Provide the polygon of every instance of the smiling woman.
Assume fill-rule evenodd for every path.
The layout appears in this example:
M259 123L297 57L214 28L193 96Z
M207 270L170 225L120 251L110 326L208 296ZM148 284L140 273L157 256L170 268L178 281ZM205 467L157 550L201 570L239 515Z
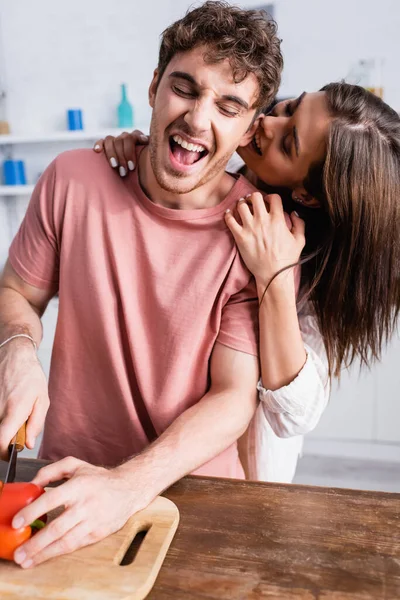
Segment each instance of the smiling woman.
M294 191L294 195L300 196L300 191L312 164L323 160L326 152L326 141L329 128L332 118L329 112L326 96L323 92L303 93L296 99L277 104L272 111L260 121L260 125L251 143L244 148L239 148L238 152L250 169L271 186L285 187Z
M258 177L258 185L267 189L279 187L288 190L293 202L286 205L292 208L296 205L306 223L307 244L303 256L303 278L316 313L328 356L330 372L338 376L342 366L351 364L356 357L366 366L380 357L383 346L393 333L400 307L399 273L400 257L398 241L400 233L400 120L398 114L379 98L360 87L342 83L331 83L316 93L302 94L299 98L280 103L261 121L253 142L238 151L245 161L250 173Z

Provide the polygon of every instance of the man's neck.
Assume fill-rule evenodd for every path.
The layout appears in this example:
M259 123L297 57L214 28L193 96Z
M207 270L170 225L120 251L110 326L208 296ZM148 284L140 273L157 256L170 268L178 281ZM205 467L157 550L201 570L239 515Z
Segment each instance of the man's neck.
M207 183L188 193L184 194L180 194L166 191L158 184L151 166L150 155L148 147L145 147L141 152L138 163L138 174L139 182L144 192L153 203L169 208L180 210L192 210L208 208L216 206L225 199L235 183L235 179L227 173L223 171Z

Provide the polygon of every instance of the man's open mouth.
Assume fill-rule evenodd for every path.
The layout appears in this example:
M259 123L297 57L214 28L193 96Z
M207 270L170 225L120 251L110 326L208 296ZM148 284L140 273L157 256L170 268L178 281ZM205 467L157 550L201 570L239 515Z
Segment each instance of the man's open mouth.
M169 137L169 143L172 154L177 162L185 166L190 166L198 162L208 154L208 150L203 146L199 144L190 143L184 140L180 135L176 134Z

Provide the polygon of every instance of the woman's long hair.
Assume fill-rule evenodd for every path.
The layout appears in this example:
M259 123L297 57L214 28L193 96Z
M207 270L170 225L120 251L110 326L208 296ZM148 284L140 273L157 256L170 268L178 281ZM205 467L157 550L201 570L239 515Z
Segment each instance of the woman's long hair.
M328 356L330 375L339 376L342 366L348 366L357 358L366 366L381 356L382 349L395 329L400 306L400 119L397 113L376 96L360 87L343 83L332 83L321 89L325 92L332 121L327 141L327 153L323 163L312 166L304 184L306 191L320 201L322 210L308 209L299 210L300 216L306 220L307 245L302 258L316 251L316 256L303 265L303 273L307 280L310 298L314 306Z

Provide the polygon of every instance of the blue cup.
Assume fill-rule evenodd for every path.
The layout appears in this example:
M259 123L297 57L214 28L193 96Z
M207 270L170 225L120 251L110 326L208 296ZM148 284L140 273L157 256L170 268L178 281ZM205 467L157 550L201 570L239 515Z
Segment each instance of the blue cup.
M3 179L5 185L26 185L26 179L24 162L21 160L5 160L3 163Z
M68 129L72 131L77 130L83 130L83 121L82 110L80 109L71 109L67 110L67 115Z

